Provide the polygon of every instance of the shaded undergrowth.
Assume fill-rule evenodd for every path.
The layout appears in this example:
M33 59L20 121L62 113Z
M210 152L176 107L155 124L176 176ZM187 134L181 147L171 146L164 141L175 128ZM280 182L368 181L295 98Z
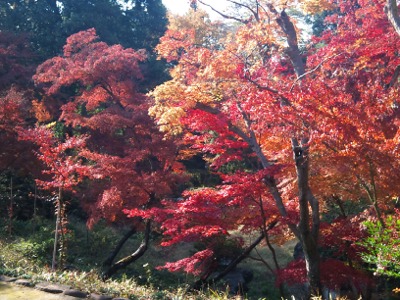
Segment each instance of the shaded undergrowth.
M36 220L22 221L13 221L13 234L10 236L5 226L0 226L5 229L0 232L0 274L16 277L29 279L34 283L46 281L69 285L84 292L104 294L132 299L234 299L222 285L217 287L210 287L200 291L188 291L188 287L196 280L192 276L156 270L155 267L171 260L176 260L188 255L193 248L189 245L181 245L171 248L165 248L158 246L159 236L154 235L152 245L143 257L136 263L131 265L111 279L105 281L101 279L101 264L127 229L120 227L111 227L101 223L97 224L92 230L88 230L83 222L78 219L71 218L68 227L68 232L66 236L67 253L63 268L51 273L51 257L54 238L54 221L38 218ZM128 254L140 244L143 237L139 234L127 242L119 256L122 257ZM256 295L248 298L260 299Z

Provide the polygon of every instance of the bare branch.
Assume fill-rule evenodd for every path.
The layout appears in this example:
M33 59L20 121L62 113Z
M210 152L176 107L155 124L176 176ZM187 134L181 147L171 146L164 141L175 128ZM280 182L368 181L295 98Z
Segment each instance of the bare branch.
M387 84L385 88L387 89L393 87L397 81L400 74L400 65L398 65L395 70L393 74L392 78L389 84Z
M290 106L290 102L288 98L280 94L279 91L276 90L267 86L260 85L259 83L252 79L246 74L245 77L250 83L254 84L257 88L261 90L265 90L272 93L276 95L281 102L281 105L286 106Z
M291 93L296 83L303 78L308 75L314 72L320 68L323 64L324 63L329 60L338 56L344 54L344 52L343 52L333 55L330 56L321 61L317 66L310 70L297 77L295 81L293 83L290 89L290 91Z
M274 271L274 270L269 264L261 255L257 249L256 247L255 250L255 251L258 256L258 257L251 256L247 257L255 261L262 262L269 270L273 275Z
M211 10L215 12L221 16L226 19L229 19L237 21L244 24L248 24L250 20L246 20L242 19L232 16L227 15L216 9L211 5L204 2L200 0L198 0L198 2L205 6L209 7Z
M231 0L226 0L229 2L233 3L235 5L243 7L249 10L254 16L257 22L261 21L259 19L258 9L259 5L258 0L257 2L257 11L255 11L249 6L239 2Z

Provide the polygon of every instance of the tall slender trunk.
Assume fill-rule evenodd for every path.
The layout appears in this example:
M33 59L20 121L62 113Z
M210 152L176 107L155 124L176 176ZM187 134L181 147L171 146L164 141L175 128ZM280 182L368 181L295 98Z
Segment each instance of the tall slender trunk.
M268 247L271 252L274 263L277 272L281 269L280 268L277 257L276 252L273 246L270 241L269 237L268 232L272 227L271 228L267 228L266 221L267 223L267 219L263 204L262 198L260 198L260 202L259 202L263 224L262 228L264 233L266 243ZM284 290L283 285L281 282L279 285L279 289L280 295L283 300L284 297ZM274 223L273 227L278 222Z
M54 238L53 254L52 259L52 265L51 270L54 272L56 270L57 260L57 251L59 234L59 230L61 218L61 211L62 191L62 187L59 187L59 192L56 203L56 208L57 212L56 223Z
M35 182L34 193L34 201L33 214L32 221L33 219L32 233L34 233L36 229L37 213L37 187Z
M305 257L308 278L310 286L310 294L323 296L322 291L322 287L320 279L320 257L318 249L318 239L320 219L319 206L318 200L313 195L309 185L309 138L303 138L300 144L297 138L292 138L292 146L296 168L299 193L300 221L298 227L300 238L302 244ZM298 46L297 34L293 24L286 12L283 10L277 19L278 24L286 35L288 45L286 52L290 59L294 68L296 74L298 78L302 78L305 74L305 65ZM273 7L269 9L278 16ZM311 221L310 218L309 204L311 208Z
M66 227L68 223L68 221L66 213L66 205L65 201L60 201L60 230L61 236L59 250L59 268L63 268L66 262L67 248L67 236L65 235L66 231Z
M13 186L13 179L11 175L10 184L10 204L8 213L9 217L8 232L11 237L12 233L13 217L14 212L13 211L14 207L14 203Z

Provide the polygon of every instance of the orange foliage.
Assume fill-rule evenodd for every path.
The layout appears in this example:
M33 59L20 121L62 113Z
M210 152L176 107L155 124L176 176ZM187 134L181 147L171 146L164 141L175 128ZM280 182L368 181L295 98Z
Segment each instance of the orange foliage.
M33 100L32 101L32 110L37 120L42 123L43 122L50 121L52 118L44 103L39 101L35 99Z
M206 47L194 43L193 35L177 41L173 37L184 32L190 32L190 28L171 28L158 47L161 56L176 62L171 71L172 79L156 88L152 93L156 103L150 108L150 114L155 117L162 131L171 135L180 134L191 148L203 154L216 174L255 174L263 169L271 172L265 178L272 175L278 191L266 186L278 201L263 198L268 220L279 214L283 224L296 226L300 218L298 211L299 198L291 139L305 139L310 150L306 159L310 164L309 175L311 189L324 211L324 200L334 197L344 200L368 199L378 215L380 209L385 209L394 197L400 194L399 180L400 156L399 107L398 102L399 90L397 73L400 63L398 52L400 40L389 24L383 11L384 0L370 1L339 1L336 5L341 15L330 15L325 22L336 24L335 29L325 31L321 37L312 39L307 51L300 59L306 62L305 71L300 74L292 53L296 39L288 33L290 28L281 25L285 16L272 8L269 13L260 13L229 36L221 47ZM179 216L183 209L197 209L190 202L199 199L203 201L226 201L218 192L225 193L233 199L240 196L235 194L238 182L249 177L234 177L235 183L224 181L217 191L205 189L187 194L187 201L175 210ZM257 231L261 223L246 223L246 217L259 218L263 206L255 207L242 201L238 206L239 214L229 211L232 217L224 226L217 220L209 220L223 228L232 229L233 223L239 227L245 223ZM198 221L193 214L191 219L170 227L179 228L180 232L168 233L173 241ZM311 2L307 9L331 9L330 2ZM205 213L197 202L198 218L202 218ZM334 225L320 234L333 231ZM284 208L278 208L281 196ZM356 225L340 228L360 228ZM273 14L279 22L272 21ZM215 206L209 212L215 214ZM347 226L350 219L344 219Z

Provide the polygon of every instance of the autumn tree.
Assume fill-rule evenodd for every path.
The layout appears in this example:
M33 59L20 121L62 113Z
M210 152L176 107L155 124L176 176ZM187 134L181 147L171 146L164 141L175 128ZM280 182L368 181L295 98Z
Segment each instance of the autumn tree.
M305 67L298 47L295 29L284 9L280 13L270 6L271 13L276 14L278 22L272 26L259 20L268 14L261 9L253 11L253 15L241 21L247 25L239 29L235 36L230 37L223 50L218 51L206 49L193 43L192 36L187 35L179 39L168 39L169 31L160 45L161 55L170 60L176 60L180 62L173 72L175 79L156 89L155 96L157 103L150 111L157 117L162 130L168 130L172 133L184 132L184 127L189 129L191 142L212 155L218 154L213 165L218 167L233 160L243 160L243 153L248 152L256 158L256 165L249 170L267 171L262 180L275 202L275 206L280 215L286 219L290 213L285 205L283 196L278 187L278 175L268 171L289 164L288 158L277 150L277 146L284 143L284 139L291 139L299 178L301 217L301 224L298 228L294 222L287 224L303 243L310 272L311 285L315 293L319 288L319 261L317 249L317 240L319 221L318 203L310 191L308 180L308 147L309 133L307 128L302 129L300 121L293 118L293 125L282 128L276 118L286 119L290 99L280 90L283 83L286 90L288 83L282 80L274 80L273 76L293 81L305 72ZM275 35L276 31L286 38L289 45L286 56L279 51L283 46ZM313 229L309 230L309 220L308 203L313 203ZM253 71L260 77L268 70L273 72L266 77L267 82L255 81ZM271 141L264 138L280 130L282 134ZM231 140L242 145L238 148L232 147ZM171 51L166 45L173 49L182 49L178 52ZM279 160L279 164L273 162L282 157L286 160ZM281 150L287 155L287 147ZM176 95L171 98L170 90ZM290 177L295 176L291 170ZM263 115L262 119L257 117ZM270 141L273 146L268 145Z
M2 142L0 149L0 171L3 176L7 176L7 182L8 182L6 190L9 197L7 204L3 203L6 208L8 219L8 232L11 236L13 225L13 220L15 216L14 211L15 202L14 200L15 194L13 182L15 182L14 176L18 173L14 170L21 168L25 170L29 169L23 166L26 158L31 158L31 156L18 141L18 129L23 127L25 123L25 117L27 113L26 100L24 93L15 87L12 87L8 89L0 91L0 135Z
M26 98L31 94L30 87L30 78L33 74L34 67L31 62L32 56L28 43L25 37L5 32L0 32L0 62L1 66L0 75L0 98L2 102L0 114L1 114L1 124L0 126L1 134L12 134L18 126L22 126L29 115L29 106ZM2 153L7 152L3 148ZM4 138L5 141L10 138Z
M56 192L55 203L54 202L57 217L56 221L51 271L55 271L57 267L62 267L65 259L66 251L65 236L67 228L66 201L63 196L65 192L74 190L79 183L85 178L91 176L91 170L90 166L84 164L82 158L79 154L85 149L87 136L73 137L68 137L63 141L59 141L54 135L52 129L44 127L36 127L38 128L27 130L20 130L19 137L21 140L30 141L39 146L37 153L38 158L42 161L45 166L43 173L51 176L48 180L37 180L38 186L46 190ZM60 247L60 259L57 264L57 251ZM59 243L59 237L61 233L61 240Z
M398 195L396 174L391 171L398 163L397 104L393 105L397 92L397 53L387 49L397 49L398 39L384 15L382 2L338 2L339 14L330 15L326 22L336 22L337 28L330 28L318 39L313 40L306 54L300 51L296 23L286 12L286 5L260 1L250 2L243 1L235 4L248 12L232 18L244 24L237 31L229 36L220 49L211 49L195 43L195 33L189 30L168 30L158 47L160 55L177 66L171 70L172 80L156 88L153 94L157 102L149 111L157 119L161 130L170 135L179 135L192 148L203 154L216 172L223 173L223 167L236 163L230 174L261 174L259 179L272 202L267 208L300 240L304 250L306 273L312 294L321 294L322 283L328 282L321 274L321 261L318 245L324 242L326 231L321 231L320 213L325 210L325 201L333 197L358 200L364 195L370 200L373 210L366 218L375 217L380 218L380 205L385 206L394 195ZM166 245L182 240L181 236L189 236L195 232L199 221L208 211L207 203L222 201L215 193L226 191L229 180L212 193L207 188L187 193L184 202L170 209L169 213L181 215L183 211L196 212L197 216L181 222L176 217L174 225L165 225ZM231 223L219 220L210 231L204 230L205 234L198 233L201 237L229 232ZM178 263L192 266L213 253L211 248L193 259ZM233 188L222 194L232 201L238 197ZM249 207L238 205L241 217L246 218ZM347 217L344 222L349 225L353 220ZM203 197L201 202L192 202L198 197ZM367 12L371 18L362 18Z
M26 126L32 122L32 118L30 100L33 94L33 88L31 77L34 72L34 56L30 48L26 36L20 36L7 32L1 31L0 36L0 117L0 137L2 141L0 148L0 170L1 176L7 177L7 192L10 201L3 207L7 207L9 222L9 233L12 233L12 221L16 216L15 210L16 206L15 200L16 196L15 188L17 182L25 181L37 166L37 161L32 154L29 144L18 140L18 130ZM29 202L19 198L17 206L26 208Z
M53 103L59 105L60 113L54 115L64 126L66 132L77 132L91 135L87 141L88 151L82 154L92 163L98 179L92 181L80 197L82 205L89 214L88 226L92 225L100 219L106 219L111 223L128 225L131 229L116 249L105 262L104 279L109 277L144 254L148 246L150 233L152 228L151 220L143 221L140 217L130 221L122 211L128 207L139 207L149 209L158 205L161 198L173 195L183 176L175 171L176 148L171 140L163 138L148 114L150 99L138 91L142 76L139 63L146 58L145 52L126 49L119 45L110 46L103 42L99 42L94 29L74 34L67 39L63 55L49 60L42 64L34 77L35 83L45 91L44 104ZM136 232L144 232L143 244L130 255L114 263L115 258L126 240Z
M349 98L346 102L342 100L342 104L349 108L349 125L354 126L354 119L360 120L356 124L357 131L353 130L352 137L346 135L343 144L339 141L329 142L329 146L335 158L338 156L343 157L345 152L350 164L342 163L342 167L354 176L347 179L348 183L358 187L368 200L375 218L367 224L378 223L377 227L384 229L387 225L385 219L398 219L398 212L392 208L399 194L396 184L397 174L393 173L394 169L398 168L399 158L397 149L399 140L399 108L397 102L399 66L398 57L393 50L398 46L399 40L398 35L392 28L386 16L382 13L385 3L381 1L366 2L360 1L358 9L353 9L347 4L343 2L338 6L342 15L343 22L336 32L328 32L316 42L324 41L328 46L321 50L321 54L327 56L337 54L329 65L324 66L321 70L324 76L324 83L335 90L345 92ZM335 24L339 16L334 15L326 20ZM372 16L368 21L361 17L366 13ZM335 72L343 68L347 68L346 72ZM339 86L343 79L346 85ZM374 249L366 249L367 253ZM342 187L349 188L344 183ZM351 28L353 33L347 32ZM334 80L334 76L341 80Z

